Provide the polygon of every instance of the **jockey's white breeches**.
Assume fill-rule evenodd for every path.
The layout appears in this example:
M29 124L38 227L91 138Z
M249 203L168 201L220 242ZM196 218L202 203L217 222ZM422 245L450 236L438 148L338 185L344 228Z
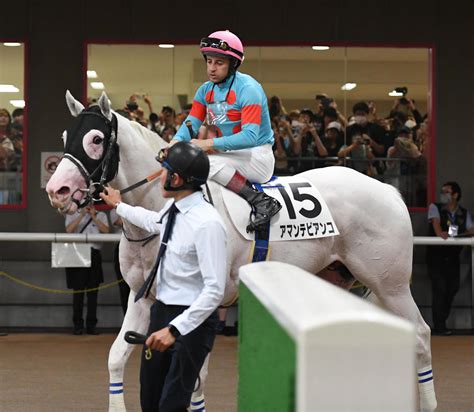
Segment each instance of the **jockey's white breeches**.
M260 183L267 182L273 175L275 160L271 144L264 145L251 148L225 152L209 155L210 167L209 178L219 183L225 187L237 171L251 182Z

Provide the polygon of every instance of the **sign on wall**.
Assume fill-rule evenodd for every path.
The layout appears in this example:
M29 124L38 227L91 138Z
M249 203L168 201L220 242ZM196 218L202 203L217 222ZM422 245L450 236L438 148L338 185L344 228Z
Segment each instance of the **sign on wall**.
M45 188L50 178L55 171L61 159L63 152L41 152L41 169L40 173L41 177L41 188Z

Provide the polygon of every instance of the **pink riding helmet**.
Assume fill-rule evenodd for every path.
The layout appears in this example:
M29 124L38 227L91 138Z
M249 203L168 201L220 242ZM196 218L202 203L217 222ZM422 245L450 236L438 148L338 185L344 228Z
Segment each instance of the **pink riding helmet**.
M244 49L241 40L236 35L226 29L225 31L217 31L210 34L209 36L202 39L200 45L200 50L203 55L207 53L214 53L237 59L238 65L244 60Z

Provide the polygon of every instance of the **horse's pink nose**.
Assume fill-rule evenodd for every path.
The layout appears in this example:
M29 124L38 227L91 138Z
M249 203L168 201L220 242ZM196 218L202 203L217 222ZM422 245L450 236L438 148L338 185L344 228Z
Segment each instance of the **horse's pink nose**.
M71 192L71 189L69 185L65 184L56 184L59 183L56 179L51 178L46 187L46 190L50 198L61 199L65 198L69 196Z
M66 196L70 194L70 188L67 186L63 186L58 190L57 190L55 194L62 196Z

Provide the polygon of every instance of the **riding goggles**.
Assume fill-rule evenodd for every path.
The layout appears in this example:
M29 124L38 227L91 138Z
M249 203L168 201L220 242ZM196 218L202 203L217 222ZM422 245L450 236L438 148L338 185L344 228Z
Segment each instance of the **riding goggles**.
M168 154L168 148L163 148L165 149L161 149L158 154L155 158L158 162L162 164L166 159Z
M155 158L162 166L172 172L174 172L174 169L169 164L166 160L168 156L168 154L169 148L163 148L165 149L161 149L157 156Z
M234 53L243 58L243 54L242 52L231 47L226 41L216 38L208 37L204 37L206 38L201 39L200 46L200 48L213 48L224 51L230 51Z

